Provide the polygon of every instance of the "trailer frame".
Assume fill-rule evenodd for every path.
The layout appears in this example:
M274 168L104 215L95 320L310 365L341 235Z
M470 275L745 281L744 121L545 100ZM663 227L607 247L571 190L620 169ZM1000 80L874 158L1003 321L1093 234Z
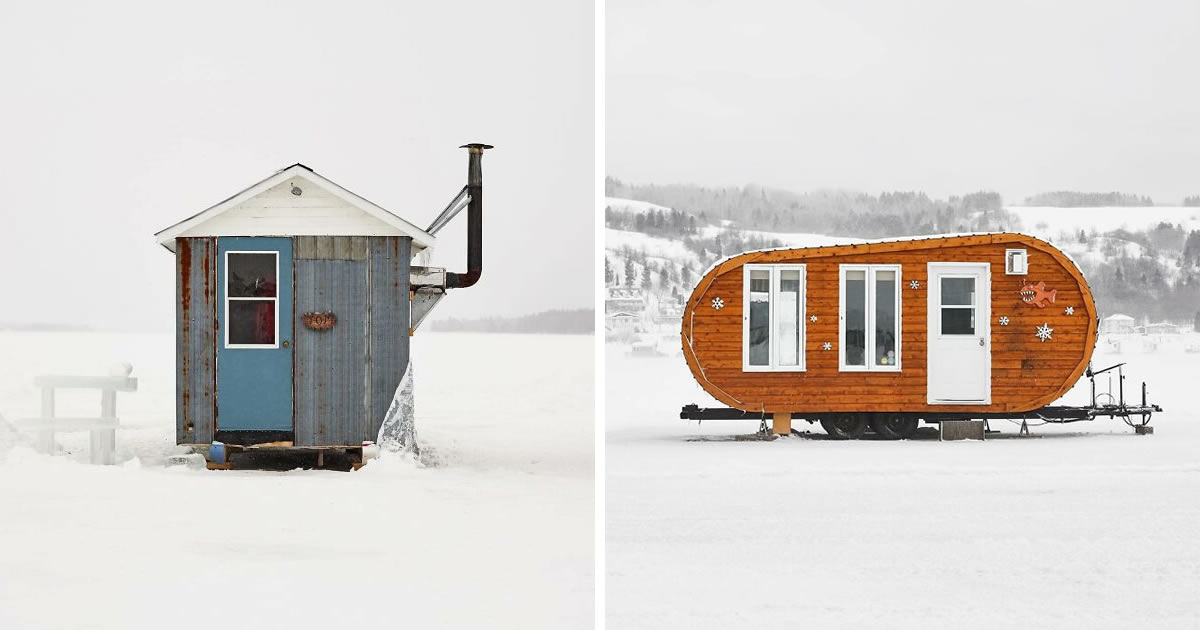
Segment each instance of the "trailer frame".
M903 411L871 412L797 411L790 413L792 419L815 423L825 419L857 415L868 417L884 416L923 420L928 423L965 420L1020 420L1023 424L1031 420L1060 424L1094 420L1101 417L1120 418L1128 425L1135 428L1148 426L1153 413L1164 411L1159 405L1147 403L1148 390L1145 381L1141 385L1141 404L1127 404L1124 398L1124 362L1093 372L1090 363L1085 374L1090 379L1092 404L1087 406L1051 405L1028 411L1002 412L907 412ZM679 418L686 420L758 420L763 428L774 414L766 411L747 411L726 407L701 407L695 404L689 404L682 407ZM1113 397L1110 391L1096 395L1095 377L1115 369L1118 375L1118 397ZM1113 402L1097 404L1098 397L1105 397Z

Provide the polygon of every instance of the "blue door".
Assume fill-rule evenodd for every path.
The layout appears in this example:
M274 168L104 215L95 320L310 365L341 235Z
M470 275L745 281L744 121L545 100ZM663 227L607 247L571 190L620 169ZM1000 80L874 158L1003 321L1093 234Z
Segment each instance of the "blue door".
M293 264L291 239L274 237L219 237L218 243L217 279L218 283L217 428L221 431L293 431L293 365L292 354Z

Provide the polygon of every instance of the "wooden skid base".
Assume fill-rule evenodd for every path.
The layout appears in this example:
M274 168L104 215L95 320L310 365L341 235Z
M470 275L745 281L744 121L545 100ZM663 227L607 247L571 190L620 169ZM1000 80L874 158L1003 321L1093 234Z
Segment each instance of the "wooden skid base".
M325 469L328 462L332 470L357 470L365 465L362 447L298 447L274 443L249 446L227 445L227 461L222 462L209 459L206 451L206 469L211 470L233 470L237 461L236 469L255 470L285 470L299 466L307 468Z

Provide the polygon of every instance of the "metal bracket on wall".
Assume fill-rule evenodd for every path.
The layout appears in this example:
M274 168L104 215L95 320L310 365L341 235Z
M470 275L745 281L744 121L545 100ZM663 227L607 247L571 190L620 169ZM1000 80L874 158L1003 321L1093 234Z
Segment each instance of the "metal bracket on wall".
M410 336L419 326L445 294L446 273L444 268L413 266L410 270Z

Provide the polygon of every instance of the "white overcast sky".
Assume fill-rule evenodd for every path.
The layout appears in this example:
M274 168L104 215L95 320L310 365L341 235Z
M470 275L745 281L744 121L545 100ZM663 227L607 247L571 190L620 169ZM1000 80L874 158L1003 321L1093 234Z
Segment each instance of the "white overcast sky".
M1200 1L1139 2L1077 1L1034 2L892 1L693 2L648 0L609 0L606 5L606 172L629 181L713 185L760 184L791 189L923 190L939 196L987 189L1000 191L1010 203L1045 190L1127 191L1174 203L1200 190Z
M589 307L594 302L594 10L590 3L550 1L321 2L78 3L0 3L0 321L166 330L173 327L174 258L151 235L298 161L423 228L465 183L467 157L457 146L474 140L497 145L484 159L484 273L480 285L452 293L438 308L441 314L464 317L523 314L547 309ZM465 213L441 234L433 263L459 271L465 266Z

